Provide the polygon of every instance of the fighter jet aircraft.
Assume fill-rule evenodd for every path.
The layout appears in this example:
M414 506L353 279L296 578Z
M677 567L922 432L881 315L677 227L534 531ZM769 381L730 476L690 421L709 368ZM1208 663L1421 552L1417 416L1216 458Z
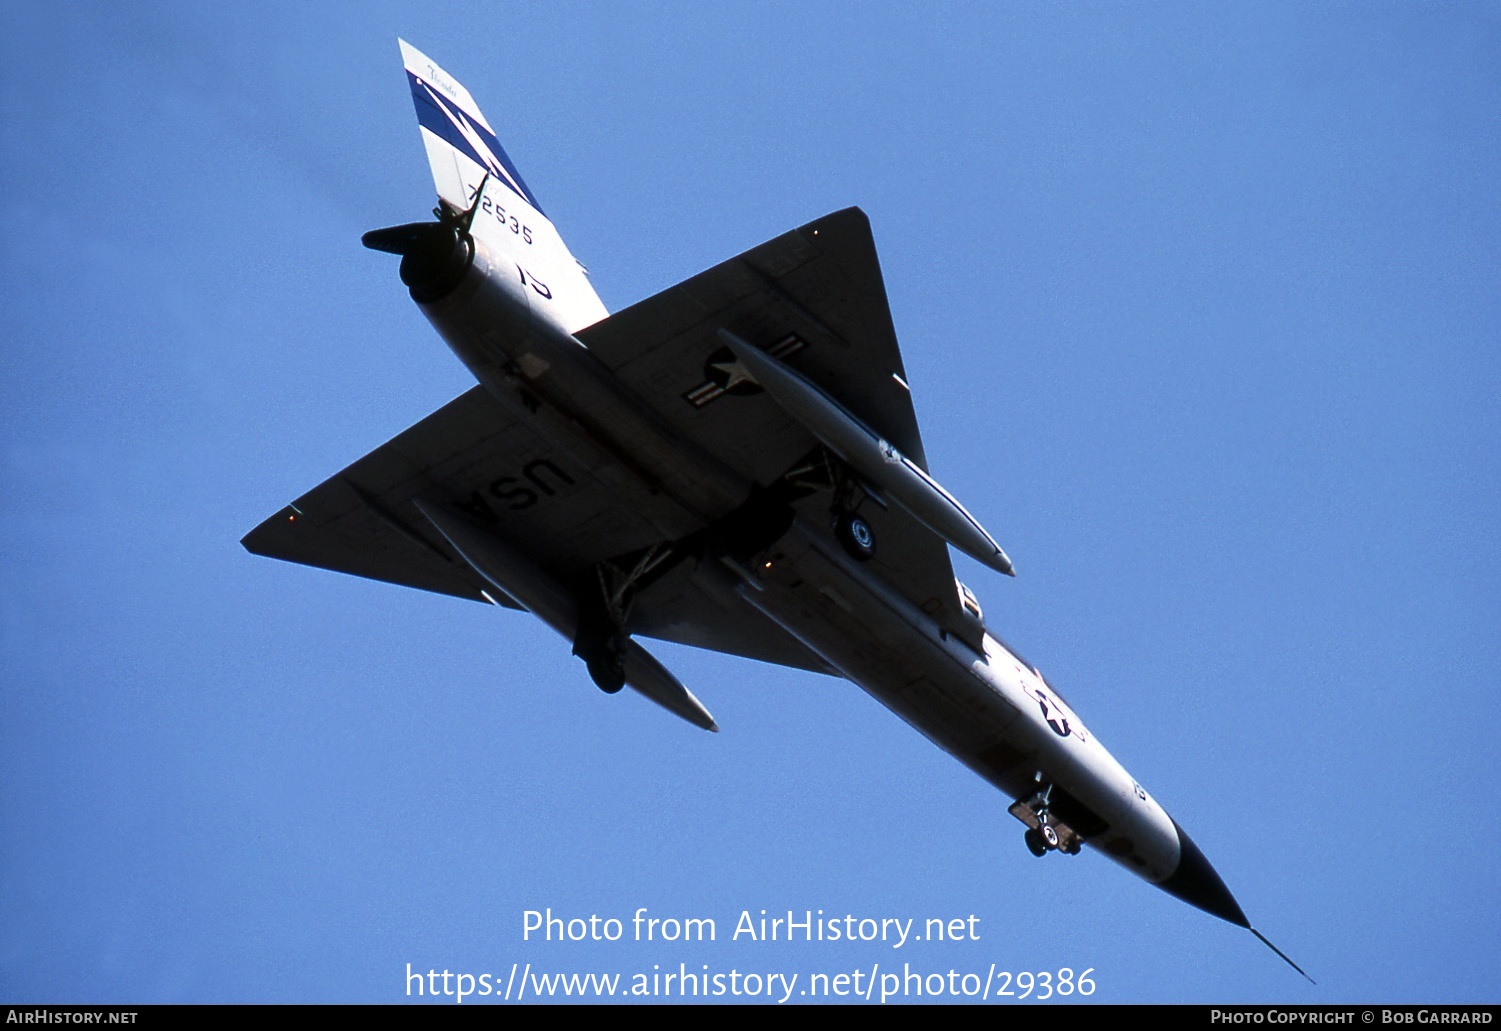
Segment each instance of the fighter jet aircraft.
M1008 576L1012 561L981 524L929 471L868 221L856 207L818 218L611 316L466 89L422 53L400 44L438 197L435 219L368 232L365 246L401 256L399 273L413 300L479 384L270 517L243 539L255 553L530 612L564 636L602 691L630 687L699 728L718 730L707 708L637 640L652 637L850 679L1005 795L1031 853L1074 855L1087 846L1184 901L1248 929L1241 907L1191 839L1109 753L1038 670L987 628L974 593L954 578L949 546Z

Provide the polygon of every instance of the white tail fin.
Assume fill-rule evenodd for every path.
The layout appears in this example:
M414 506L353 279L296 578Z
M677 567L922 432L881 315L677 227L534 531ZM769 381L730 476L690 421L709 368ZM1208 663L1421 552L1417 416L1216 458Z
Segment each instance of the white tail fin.
M495 133L467 90L426 56L404 41L399 41L423 139L440 203L457 213L478 204L470 233L493 253L511 259L534 297L537 309L570 333L600 320L608 314L588 280L584 267L574 258L499 143Z

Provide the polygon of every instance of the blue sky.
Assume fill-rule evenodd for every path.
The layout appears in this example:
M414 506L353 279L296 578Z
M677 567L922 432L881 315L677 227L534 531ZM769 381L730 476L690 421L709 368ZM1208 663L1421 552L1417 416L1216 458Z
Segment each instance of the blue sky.
M1501 17L1484 5L719 5L75 5L62 12L4 8L0 223L0 572L0 1001L402 1001L407 967L482 973L689 970L783 972L1093 969L1098 1001L1491 1001L1501 998L1501 789L1497 776L1501 278ZM424 217L433 197L395 42L403 35L466 83L611 309L621 307L820 214L858 203L871 217L932 469L1000 538L1021 573L1013 582L955 556L995 626L1063 689L1101 740L1196 838L1258 926L1321 981L1311 988L1248 935L1171 899L1096 855L1034 860L996 793L848 683L667 646L655 649L716 714L724 733L703 735L632 696L598 693L563 640L526 616L248 556L237 539L263 518L472 383L404 294L390 259L358 247L363 230ZM978 916L980 942L889 946L727 941L741 910L913 918ZM715 944L523 942L522 913L549 907L559 915L712 917Z

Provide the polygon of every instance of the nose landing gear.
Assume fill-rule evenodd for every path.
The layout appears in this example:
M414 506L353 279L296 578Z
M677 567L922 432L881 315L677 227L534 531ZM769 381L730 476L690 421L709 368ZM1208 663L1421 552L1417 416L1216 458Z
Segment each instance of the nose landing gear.
M1050 783L1044 784L1039 773L1037 781L1038 789L1032 796L1014 803L1008 811L1027 826L1024 836L1024 844L1034 856L1041 857L1052 851L1059 851L1067 855L1079 854L1083 839L1067 825L1056 819L1049 809L1053 787Z
M1045 809L1037 814L1038 826L1028 828L1024 834L1024 842L1034 856L1041 857L1051 850L1063 850L1063 840L1057 829L1049 820L1049 816ZM1076 843L1069 855L1078 852Z

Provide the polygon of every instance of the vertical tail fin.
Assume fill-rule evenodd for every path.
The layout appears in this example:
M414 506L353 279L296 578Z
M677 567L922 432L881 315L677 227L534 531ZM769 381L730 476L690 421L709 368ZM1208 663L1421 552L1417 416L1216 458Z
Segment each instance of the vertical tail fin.
M467 90L433 61L403 40L400 46L426 152L440 203L455 212L464 211L479 202L471 233L491 251L511 259L534 293L537 309L570 333L595 322L609 314L588 281L584 267L575 259L497 139L496 133Z

